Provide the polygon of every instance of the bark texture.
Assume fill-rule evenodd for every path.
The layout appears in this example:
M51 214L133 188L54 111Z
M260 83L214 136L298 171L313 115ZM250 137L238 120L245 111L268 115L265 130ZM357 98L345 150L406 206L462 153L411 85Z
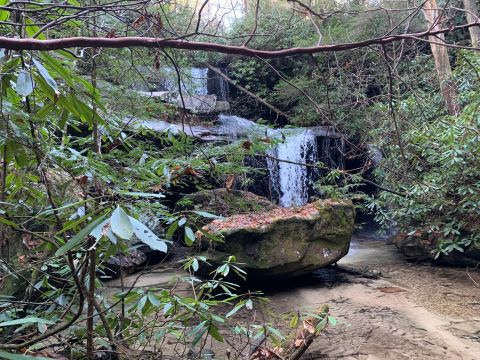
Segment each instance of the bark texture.
M429 35L428 40L429 38L432 53L434 58L437 73L440 83L442 93L447 110L450 115L458 115L460 111L457 92L455 85L451 80L452 71L448 54L448 47L444 45L445 44L445 37L444 33L438 33L435 35ZM437 0L427 0L422 11L427 22L429 32L432 31L434 32L442 28L442 22L445 20L441 9L438 8Z

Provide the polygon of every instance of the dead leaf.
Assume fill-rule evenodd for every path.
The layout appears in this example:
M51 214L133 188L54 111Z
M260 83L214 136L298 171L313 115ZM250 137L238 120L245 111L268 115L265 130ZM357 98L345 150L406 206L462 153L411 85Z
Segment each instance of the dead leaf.
M111 30L106 34L106 38L114 38L118 37L116 35L116 31L117 30L113 29Z
M228 174L225 185L225 189L229 192L233 189L235 181L235 176L234 174L230 174L229 176Z
M187 167L184 171L183 174L186 175L190 175L196 177L201 177L201 175L196 171L192 168L191 167Z
M156 54L154 60L154 62L153 66L155 70L159 70L160 68L160 59L158 54Z
M166 190L164 189L162 184L157 184L159 185L154 185L150 187L151 190L155 192L163 192Z
M294 344L296 348L300 347L301 346L305 343L304 339L295 339Z
M75 177L76 182L81 185L86 185L88 181L88 176L84 175L80 175L80 176Z
M26 255L19 255L18 258L18 262L22 264L24 264L26 260Z
M244 141L242 144L242 148L247 149L245 150L250 150L252 146L252 143L251 142L247 140L248 141Z
M304 328L311 334L314 334L315 332L315 327L313 323L312 319L309 318L305 320L304 319L303 324Z
M146 16L142 15L138 17L132 24L133 27L136 28L140 26L141 24L145 22L145 17Z

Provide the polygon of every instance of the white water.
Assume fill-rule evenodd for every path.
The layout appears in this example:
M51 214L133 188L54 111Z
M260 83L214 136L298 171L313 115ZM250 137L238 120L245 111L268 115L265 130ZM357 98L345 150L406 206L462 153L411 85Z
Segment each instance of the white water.
M236 139L240 137L270 137L280 142L267 152L267 162L272 192L278 196L279 204L284 207L299 206L306 204L309 198L309 193L316 170L299 164L313 164L318 162L321 154L318 154L316 141L318 137L334 136L338 135L327 127L323 127L288 129L273 129L236 116L219 115L219 131L223 134L227 134L232 138ZM325 149L329 155L329 149Z
M183 70L182 68L182 92L188 95L204 95L208 94L207 84L208 82L208 68L199 68L193 67ZM163 80L163 86L167 91L178 92L178 82L176 73L173 69L169 68L165 68L162 70L166 73L166 77Z
M267 157L267 162L272 182L272 188L276 190L279 195L279 205L284 207L299 206L306 204L308 201L308 191L311 186L311 176L309 176L308 167L299 165L300 164L314 164L318 159L316 148L316 135L311 131L307 129L298 129L297 131L285 131L285 141L275 146L268 154L273 157L284 161L277 161Z

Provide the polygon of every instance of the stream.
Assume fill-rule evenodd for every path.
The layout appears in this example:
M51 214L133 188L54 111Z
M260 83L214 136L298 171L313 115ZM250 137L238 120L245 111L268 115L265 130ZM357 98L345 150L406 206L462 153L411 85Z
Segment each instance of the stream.
M360 275L351 275L338 271L333 267L293 283L265 291L270 301L267 309L259 308L257 316L268 322L273 320L269 314L282 314L292 311L313 311L323 304L329 304L332 315L338 320L335 326L329 325L310 347L303 359L394 360L415 359L480 360L480 290L470 278L480 282L480 271L457 268L440 267L406 262L393 245L370 230L355 233L349 254L339 262L339 266L380 275L378 279L366 278ZM141 277L136 286L169 286L168 281L179 274L177 269L163 268L149 273ZM117 290L120 283L116 280L109 283L110 291ZM125 286L132 284L138 276L132 275L125 279ZM215 354L224 354L225 348L214 349ZM188 289L184 288L177 291L188 293Z

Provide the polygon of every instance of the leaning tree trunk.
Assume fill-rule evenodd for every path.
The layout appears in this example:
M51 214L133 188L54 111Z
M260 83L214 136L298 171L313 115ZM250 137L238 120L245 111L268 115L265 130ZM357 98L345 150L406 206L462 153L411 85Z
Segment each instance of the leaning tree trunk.
M457 93L457 89L451 79L452 73L448 53L448 49L445 45L445 37L443 33L433 36L429 36L429 40L431 49L433 55L442 93L447 110L450 115L459 115L460 110ZM427 22L429 29L434 31L442 28L443 17L442 10L438 8L437 1L435 0L427 0L423 8L423 13Z
M473 23L478 21L479 10L477 5L476 0L463 0L465 13L466 13L466 18L468 23ZM480 26L473 26L469 28L469 30L472 47L476 48L480 48Z

